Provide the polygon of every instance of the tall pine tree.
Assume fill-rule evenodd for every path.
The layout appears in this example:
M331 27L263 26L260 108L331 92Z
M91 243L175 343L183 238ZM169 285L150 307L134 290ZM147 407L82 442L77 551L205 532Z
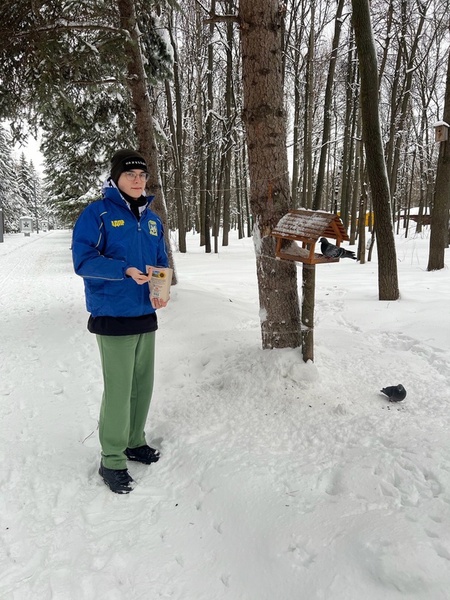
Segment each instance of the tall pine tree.
M13 146L10 134L4 128L0 126L0 206L3 210L4 230L6 233L19 232L20 217L25 215L25 203L20 188L17 171L12 152Z
M73 205L75 199L100 183L99 173L106 171L109 157L118 146L138 146L143 144L136 126L136 109L131 102L131 80L128 72L132 46L132 36L123 23L119 8L119 2L61 1L48 0L44 1L19 0L13 3L3 3L0 9L0 116L12 120L14 133L17 139L26 134L22 124L27 123L43 131L43 151L48 171L47 183L49 194L56 202ZM139 33L138 42L145 71L146 85L170 76L171 57L158 30L156 18L153 13L155 2L147 0L133 0ZM151 113L145 116L151 121Z

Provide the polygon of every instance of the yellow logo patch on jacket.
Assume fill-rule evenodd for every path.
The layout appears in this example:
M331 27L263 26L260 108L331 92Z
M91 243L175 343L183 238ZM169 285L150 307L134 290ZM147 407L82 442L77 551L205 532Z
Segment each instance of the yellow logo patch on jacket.
M149 220L148 224L149 228L149 231L150 235L156 236L158 235L157 228L157 223L153 220Z
M111 223L113 227L117 227L124 226L125 222L124 220L112 220Z

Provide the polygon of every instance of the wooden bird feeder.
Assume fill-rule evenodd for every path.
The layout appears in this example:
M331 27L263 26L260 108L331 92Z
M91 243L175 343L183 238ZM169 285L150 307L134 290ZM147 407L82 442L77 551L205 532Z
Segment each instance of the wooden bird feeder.
M349 238L338 215L322 211L316 211L304 209L291 211L281 218L276 227L272 230L272 234L277 240L275 253L278 258L300 262L310 265L339 262L339 258L329 258L315 252L315 246L318 240L322 237L334 239L338 247L342 241L349 241Z
M450 126L444 121L439 121L434 124L435 132L435 142L443 142L448 140L448 131Z

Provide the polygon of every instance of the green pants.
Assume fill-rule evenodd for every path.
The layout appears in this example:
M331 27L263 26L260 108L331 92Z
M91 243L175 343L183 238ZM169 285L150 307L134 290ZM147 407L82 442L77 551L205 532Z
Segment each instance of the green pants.
M123 336L96 336L100 352L104 386L99 423L99 437L102 450L102 463L107 469L126 469L126 459L124 451L127 447L135 448L146 444L144 429L149 409L153 389L154 371L155 332Z

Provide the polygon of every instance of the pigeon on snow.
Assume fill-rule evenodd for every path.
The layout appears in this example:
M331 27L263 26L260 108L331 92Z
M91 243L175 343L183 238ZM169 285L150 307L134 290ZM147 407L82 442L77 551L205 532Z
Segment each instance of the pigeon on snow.
M328 241L326 238L322 237L319 241L321 244L321 251L322 255L328 258L350 258L354 260L358 260L357 259L354 252L337 246L330 243Z
M404 400L406 396L406 391L403 385L399 384L396 386L389 386L381 389L380 391L388 397L390 402L396 402Z

